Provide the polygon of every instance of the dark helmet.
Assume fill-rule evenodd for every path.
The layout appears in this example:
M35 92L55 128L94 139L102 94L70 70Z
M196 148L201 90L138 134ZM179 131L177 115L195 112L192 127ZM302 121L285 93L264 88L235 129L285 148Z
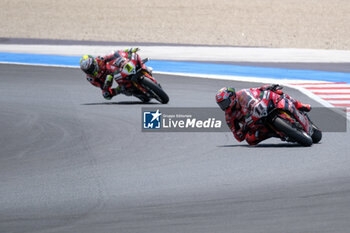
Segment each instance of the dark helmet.
M96 76L99 69L99 67L96 60L93 56L89 55L85 55L81 58L80 62L80 66L81 70L83 70L86 74Z
M223 111L227 110L232 104L234 102L235 104L236 100L236 95L235 90L234 88L230 88L224 87L219 90L216 95L216 101L217 103Z

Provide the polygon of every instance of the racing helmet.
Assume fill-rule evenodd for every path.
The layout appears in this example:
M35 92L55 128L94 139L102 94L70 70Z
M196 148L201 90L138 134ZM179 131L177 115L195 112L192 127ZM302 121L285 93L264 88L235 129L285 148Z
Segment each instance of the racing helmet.
M228 109L232 104L236 102L236 95L235 90L234 88L230 88L224 87L219 90L216 95L216 101L220 108L224 111Z
M96 60L93 56L89 55L85 55L81 58L80 62L80 66L81 70L85 72L85 73L89 75L96 76L99 69L99 68L98 64Z

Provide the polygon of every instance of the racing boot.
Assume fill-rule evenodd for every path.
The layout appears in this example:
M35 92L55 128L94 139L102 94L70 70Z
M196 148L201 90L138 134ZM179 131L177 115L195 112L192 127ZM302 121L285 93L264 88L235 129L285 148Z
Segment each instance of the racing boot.
M304 104L298 101L296 101L295 106L298 110L306 112L310 112L311 110L311 106L308 104Z
M311 111L311 105L307 104L304 104L297 100L286 94L283 95L292 102L296 108L297 109L301 111L307 112Z

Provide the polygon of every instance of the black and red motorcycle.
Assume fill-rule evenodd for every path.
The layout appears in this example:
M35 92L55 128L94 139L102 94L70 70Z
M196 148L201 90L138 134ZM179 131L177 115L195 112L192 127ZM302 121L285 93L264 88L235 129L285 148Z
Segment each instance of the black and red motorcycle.
M153 98L163 104L168 103L169 99L168 95L164 91L161 86L154 78L149 70L145 69L144 63L150 60L148 58L144 59L140 62L136 59L130 59L127 60L118 76L114 76L114 80L119 84L126 87L128 93L140 99L144 102L148 102ZM107 69L112 72L118 67L113 64L113 60L107 64Z
M305 111L298 110L291 101L282 94L278 99L272 99L272 95L266 95L271 97L262 100L263 105L267 106L265 112L260 119L257 120L257 122L265 126L270 132L275 134L276 136L285 141L298 143L303 146L310 146L314 143L318 143L322 138L322 133L320 129L313 123ZM282 86L277 87L278 90L282 89ZM272 90L265 90L269 92Z

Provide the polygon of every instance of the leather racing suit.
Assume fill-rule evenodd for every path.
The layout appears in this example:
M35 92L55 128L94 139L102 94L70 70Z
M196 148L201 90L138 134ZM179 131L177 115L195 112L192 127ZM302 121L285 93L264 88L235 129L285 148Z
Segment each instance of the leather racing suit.
M128 95L132 95L127 89L129 83L122 79L116 79L118 85L116 88L112 88L113 81L113 77L116 77L120 72L129 59L136 59L142 67L147 70L151 73L151 69L145 66L142 62L140 56L136 52L140 49L136 48L137 49L130 49L114 51L111 53L104 56L99 56L95 57L95 61L96 60L99 67L97 75L86 75L86 79L93 85L101 89L102 90L102 94L104 98L109 100L113 97L121 93ZM113 63L113 65L108 65L108 63ZM113 70L109 68L109 67L113 67Z

